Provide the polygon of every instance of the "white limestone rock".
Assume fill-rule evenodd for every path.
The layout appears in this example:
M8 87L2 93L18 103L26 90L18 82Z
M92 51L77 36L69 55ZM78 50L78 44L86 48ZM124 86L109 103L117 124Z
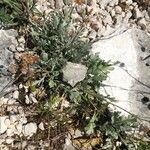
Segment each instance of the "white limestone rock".
M7 129L7 125L5 124L5 120L9 117L5 116L1 116L3 117L0 117L0 134L1 134L5 133Z
M103 89L100 89L100 93L108 94L113 97L118 101L116 104L124 109L142 117L143 118L149 117L150 113L146 105L141 104L142 91L149 92L149 88L147 88L135 80L136 78L147 85L150 85L149 76L150 78L150 68L146 66L146 64L150 64L150 60L149 59L142 61L141 62L141 58L144 58L150 54L150 45L149 40L150 42L150 37L144 32L140 30L135 29L131 29L127 31L115 36L111 38L101 40L95 43L92 48L93 53L100 52L99 57L107 61L110 60L113 62L120 61L118 62L122 62L114 67L116 68L108 75L110 77L104 82L105 86L106 93ZM144 47L145 51L148 51L146 52L142 52L141 50L141 46ZM124 111L122 111L125 115Z
M23 132L24 136L26 136L30 137L37 132L37 124L35 123L27 123L27 124L23 126Z
M7 144L9 144L13 143L14 139L10 138L8 138L5 140Z
M64 67L62 71L63 71L63 80L68 82L71 86L74 86L79 82L83 80L84 80L85 77L87 72L87 67L81 64L79 64L68 62L65 67Z
M43 130L45 129L44 126L43 122L41 122L38 126L40 130L44 131Z
M17 89L15 92L14 90L13 97L14 99L18 99L19 97L19 91Z

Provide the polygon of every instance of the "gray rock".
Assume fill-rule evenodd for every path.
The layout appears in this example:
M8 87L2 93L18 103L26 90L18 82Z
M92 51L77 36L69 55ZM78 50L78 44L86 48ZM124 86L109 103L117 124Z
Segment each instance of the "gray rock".
M8 69L11 64L15 64L15 61L13 57L14 55L12 51L14 51L18 44L17 43L16 37L18 36L17 31L16 31L12 29L8 30L0 30L0 90L1 92L4 88L5 87L13 80L13 77L11 73L10 73ZM10 49L13 47L13 50Z
M71 86L74 86L79 82L83 80L84 80L85 77L87 72L87 67L81 64L79 64L68 62L66 66L64 67L62 71L63 71L63 80L68 82Z
M26 136L30 137L37 132L37 124L35 123L29 123L23 126L23 132L24 136Z
M120 34L107 39L101 40L97 42L94 44L92 49L93 53L99 52L100 54L99 53L100 58L106 60L106 61L110 60L113 62L120 61L118 62L122 62L114 67L116 68L109 74L109 78L104 82L105 86L106 93L103 89L100 89L101 93L108 94L118 100L117 105L123 108L128 111L133 113L145 119L149 119L150 121L149 115L150 117L150 112L146 105L141 104L141 98L146 95L146 96L150 98L150 95L145 93L149 93L150 89L150 79L149 81L150 73L150 66L149 68L150 60L150 36L148 36L146 32L136 29L131 29L127 31ZM125 113L124 111L119 109L119 111L121 111ZM121 63L123 64L125 65L121 65Z

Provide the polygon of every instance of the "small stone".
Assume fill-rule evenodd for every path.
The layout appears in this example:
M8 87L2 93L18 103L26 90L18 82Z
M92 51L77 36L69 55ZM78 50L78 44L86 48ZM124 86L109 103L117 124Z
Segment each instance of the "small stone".
M20 106L19 105L17 109L20 114L24 114L24 111L22 107Z
M3 145L1 144L5 142L5 139L0 139L0 145ZM0 148L1 148L1 147L0 146Z
M122 14L122 8L119 6L115 6L114 11L115 9L116 14Z
M19 122L17 126L16 124L16 130L17 128L18 135L20 135L22 131L22 123Z
M15 124L11 124L8 128L9 129L11 129L11 131L13 134L17 132L16 127L15 129Z
M22 43L20 43L19 46L20 47L24 49L25 49L25 45Z
M24 136L29 136L30 137L34 134L36 133L37 129L37 124L35 123L29 123L23 126L23 132Z
M133 0L126 0L126 4L129 5L131 5L133 2Z
M19 89L22 89L23 88L23 84L21 84L23 83L19 84Z
M110 13L111 15L113 18L116 14L114 9L113 10L112 9Z
M112 6L118 5L119 1L120 0L112 0L111 2L110 0L109 6L114 7Z
M89 39L94 40L96 38L97 32L95 30L91 30L93 31L90 31L89 36L88 34Z
M43 132L44 129L44 125L42 121L38 126Z
M0 100L0 105L7 104L7 103L9 99L7 98L2 97Z
M7 118L7 120L6 118L4 122L7 127L9 127L11 122L10 123L10 119Z
M79 82L83 80L84 80L85 77L87 72L87 67L85 65L79 64L68 62L67 63L65 67L64 67L62 71L63 71L63 80L68 82L71 86L74 86Z
M136 19L144 17L143 16L141 12L138 8L134 8L136 9L133 9L133 17Z
M26 51L25 50L25 49L21 47L17 47L17 51L20 52Z
M138 20L137 24L144 30L146 29L146 22L144 18L142 18Z
M106 8L107 12L111 12L112 8L113 7L107 6Z
M122 22L122 15L116 15L114 19L114 24L117 25L121 24Z
M25 100L26 104L30 104L31 102L27 94L25 97Z
M102 9L106 9L104 8L109 4L110 0L103 0L99 1L99 4Z
M104 26L102 26L102 28L98 30L97 35L100 37L102 37L105 31L106 31L106 27Z
M28 145L27 148L27 150L35 150L36 149L34 145Z
M10 129L7 129L6 133L8 137L10 137L14 135L14 134L13 130L9 128Z
M133 2L132 5L132 6L137 7L137 2Z
M25 41L25 40L23 36L22 35L19 39L18 37L18 42L21 43L23 43L24 45Z
M113 23L112 18L110 14L107 14L103 20L102 20L104 25L106 26L107 24L112 25L112 21Z
M150 16L146 10L145 9L142 13L146 21L149 21L150 20Z
M15 52L16 50L16 46L12 44L13 45L10 45L9 49L11 49L11 51Z
M58 9L63 7L64 5L63 0L55 0L55 8Z
M3 134L7 129L7 125L6 127L5 120L9 117L5 116L1 116L3 117L0 117L0 134Z
M19 97L19 91L14 91L13 96L14 99L18 99Z
M12 110L13 110L11 106L7 106L7 112L12 113L13 114Z
M133 16L132 15L131 11L128 11L125 15L123 22L126 23L128 23L129 19Z
M27 118L26 117L22 117L20 120L20 121L22 124L26 124L27 122Z
M16 100L14 99L9 99L7 103L8 105L12 105L16 103Z
M10 121L13 125L17 120L18 119L16 115L11 115L10 117Z
M7 138L6 141L7 144L9 144L13 143L14 140L10 138Z
M36 99L32 93L30 93L29 98L30 99L31 99L33 103L38 103L37 99Z

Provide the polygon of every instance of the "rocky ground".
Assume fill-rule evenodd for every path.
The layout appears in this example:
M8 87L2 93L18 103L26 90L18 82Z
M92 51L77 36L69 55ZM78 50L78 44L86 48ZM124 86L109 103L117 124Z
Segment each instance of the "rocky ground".
M39 122L37 119L30 117L35 114L33 114L27 109L32 109L32 107L27 108L28 105L38 103L33 94L28 94L28 87L25 87L21 84L17 86L11 84L14 79L17 68L18 67L15 62L19 59L21 59L20 54L25 51L24 46L25 41L23 37L19 37L15 30L11 29L12 30L0 30L0 84L1 82L0 91L1 96L0 103L0 149L4 150L11 149L25 149L29 150L36 149L46 149L49 145L49 143L43 140L38 141L38 145L34 142L36 134L42 132L46 131L47 125L42 122L42 118ZM106 40L118 35L124 32L130 28L136 28L144 31L150 36L150 1L148 0L110 0L87 0L86 4L78 5L73 13L72 18L74 19L74 23L70 32L74 32L79 26L84 25L85 28L82 37L83 39L95 41L99 40ZM49 0L48 2L45 0L39 0L37 8L42 12L44 11L47 13L54 9L63 9L64 13L68 9L70 5L75 5L72 0ZM26 94L24 97L24 106L20 102L20 96L23 88ZM72 148L67 148L69 150Z

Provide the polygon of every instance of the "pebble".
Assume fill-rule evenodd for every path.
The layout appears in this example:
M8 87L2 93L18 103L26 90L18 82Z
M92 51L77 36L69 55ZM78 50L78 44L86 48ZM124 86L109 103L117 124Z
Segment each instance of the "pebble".
M18 38L18 42L21 43L25 44L25 40L23 36L22 36Z
M1 116L3 117L0 117L0 134L6 133L5 132L7 129L7 125L5 124L5 120L9 117L5 116Z
M133 2L133 0L126 0L126 4L131 5Z
M4 122L7 127L11 126L10 125L10 121L7 117L7 120L6 118Z
M17 51L20 52L26 51L25 50L25 49L21 47L17 47Z
M94 40L96 38L97 32L95 30L91 30L91 31L88 36L90 38L88 39Z
M0 106L3 105L7 104L7 103L9 99L7 98L2 97L0 100Z
M44 126L43 122L42 122L37 126L43 131L45 129Z
M144 30L146 29L146 22L144 18L142 18L138 20L137 24Z
M33 103L38 103L37 99L36 99L32 93L30 93L29 97L30 101L31 99Z
M27 118L25 116L21 118L20 121L22 124L26 124L27 122Z
M119 0L112 0L111 2L110 0L109 6L114 7L112 6L118 5Z
M30 137L34 134L36 133L37 129L37 124L35 123L29 123L23 126L23 132L24 136L26 136Z
M134 9L133 10L133 17L136 19L144 17L143 16L140 10L138 9L140 8L136 8Z
M15 123L17 121L18 117L17 115L11 115L10 118L11 123Z
M7 144L9 144L13 143L14 140L10 138L7 138L6 141Z
M115 15L116 14L114 8L113 10L111 10L110 14L113 18Z
M10 128L8 128L6 132L7 136L10 137L14 135L14 133L12 129Z
M19 91L17 90L18 91L14 91L13 96L14 99L18 99L19 97Z
M122 14L122 8L119 6L115 6L115 9L114 9L117 15L118 14Z
M28 95L27 96L26 94L25 99L26 104L30 104L31 102Z
M20 135L22 131L22 123L20 121L17 126L16 124L16 130L17 128L18 135Z
M104 25L108 25L106 24L112 25L113 21L112 22L112 18L110 14L107 14L103 20L102 20Z
M8 105L12 105L16 103L16 100L14 99L9 99L7 103Z
M61 6L64 6L63 0L55 0L55 8L58 9L63 7Z

